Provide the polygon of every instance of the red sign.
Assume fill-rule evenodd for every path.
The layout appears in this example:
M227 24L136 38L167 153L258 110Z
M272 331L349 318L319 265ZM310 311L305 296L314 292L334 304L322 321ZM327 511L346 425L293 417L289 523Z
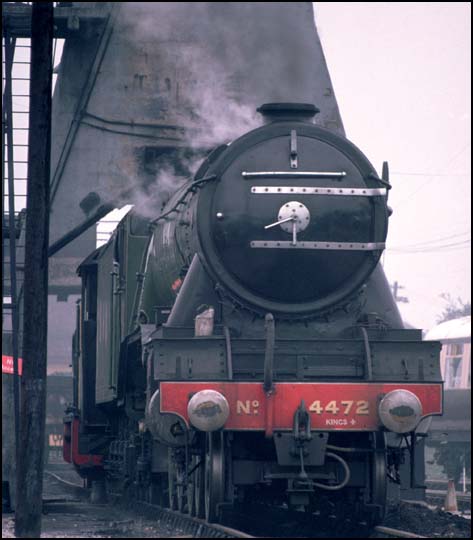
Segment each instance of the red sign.
M230 382L161 382L160 387L161 412L177 413L188 423L187 404L192 394L205 389L213 389L224 395L229 403L230 414L224 428L230 430L266 430L270 428L276 430L292 430L294 413L303 400L310 413L312 429L328 431L336 430L373 431L382 427L377 411L380 398L392 390L405 389L414 393L420 400L424 416L442 414L442 384L335 383L275 383L275 392L269 398L264 392L262 383Z
M10 374L14 374L13 358L12 356L2 355L2 373ZM18 358L18 374L21 375L22 373L22 362L23 362L22 358Z

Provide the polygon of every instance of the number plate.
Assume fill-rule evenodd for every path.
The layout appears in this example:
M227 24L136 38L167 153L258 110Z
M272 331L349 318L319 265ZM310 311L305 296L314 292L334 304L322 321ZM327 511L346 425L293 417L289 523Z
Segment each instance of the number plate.
M442 384L395 384L373 383L277 383L272 397L268 400L260 383L230 382L162 382L160 386L161 392L161 411L179 414L188 423L187 402L194 393L204 389L215 389L225 396L230 406L230 416L224 428L230 430L264 430L269 410L272 406L272 423L274 430L293 430L293 414L303 399L310 413L312 429L328 431L335 430L371 431L376 430L381 426L377 411L379 400L387 393L396 389L406 389L416 394L422 404L424 416L442 414Z

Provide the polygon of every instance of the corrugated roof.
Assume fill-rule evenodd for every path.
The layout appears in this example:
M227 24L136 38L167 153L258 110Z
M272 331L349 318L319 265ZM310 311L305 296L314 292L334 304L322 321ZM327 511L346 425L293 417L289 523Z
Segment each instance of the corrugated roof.
M471 340L471 316L468 316L441 323L428 331L424 339L427 340L437 340L441 341L445 340L464 339Z

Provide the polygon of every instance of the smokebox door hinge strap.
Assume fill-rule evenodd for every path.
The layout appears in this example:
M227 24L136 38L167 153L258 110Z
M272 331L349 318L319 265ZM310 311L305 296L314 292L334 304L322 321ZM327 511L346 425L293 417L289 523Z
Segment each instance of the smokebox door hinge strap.
M365 376L368 381L370 381L373 379L373 375L372 358L371 351L368 334L366 329L362 325L360 328L362 334L364 345L365 356L366 364L366 371Z
M275 391L273 370L274 362L275 336L275 323L273 315L271 313L267 313L265 319L266 342L264 364L264 376L263 387L266 397L266 405L265 436L270 439L273 435L274 409L274 395Z
M265 319L266 342L264 364L264 381L263 385L265 393L272 393L274 389L273 378L274 351L275 347L275 324L273 314L267 313Z
M298 162L297 139L297 134L296 130L291 130L290 137L290 165L291 169L297 169L298 167Z

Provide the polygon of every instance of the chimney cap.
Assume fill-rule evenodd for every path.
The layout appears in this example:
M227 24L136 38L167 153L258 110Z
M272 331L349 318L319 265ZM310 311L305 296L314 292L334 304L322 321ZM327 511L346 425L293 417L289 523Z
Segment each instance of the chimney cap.
M257 112L261 113L268 121L289 120L307 120L314 117L320 111L315 105L307 103L266 103L257 108Z

